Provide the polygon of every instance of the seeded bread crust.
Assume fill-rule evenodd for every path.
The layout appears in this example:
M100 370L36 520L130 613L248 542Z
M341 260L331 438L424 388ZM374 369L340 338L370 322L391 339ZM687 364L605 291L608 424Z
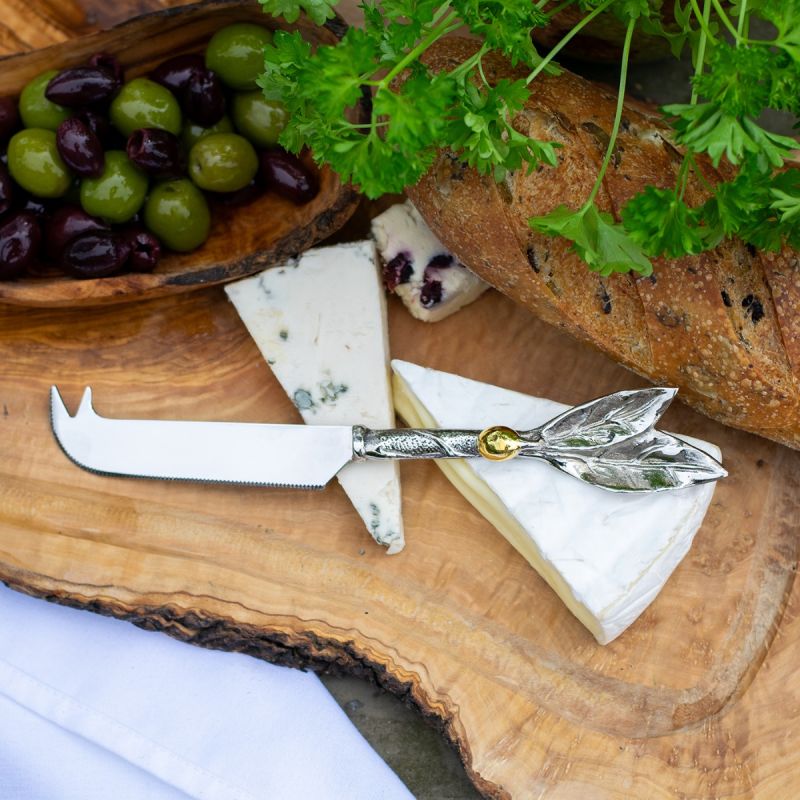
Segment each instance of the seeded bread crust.
M653 277L641 278L626 274L603 278L589 271L565 240L534 233L527 224L529 217L548 213L563 202L577 209L590 193L609 139L617 100L612 93L566 71L558 76L538 76L528 104L513 124L534 138L560 142L557 168L541 167L528 176L519 171L499 184L464 165L451 153L443 151L427 175L407 192L436 235L469 269L541 318L592 345L639 374L655 382L679 387L683 401L722 422L800 449L800 257L788 248L779 254L759 253L739 242L727 242L709 253L672 260L655 259ZM667 127L650 107L632 100L626 104L617 147L596 202L618 219L622 206L646 186L673 187L682 158ZM425 58L433 69L453 68L476 50L474 41L453 39L438 43ZM502 58L485 58L483 67L490 81L525 76ZM685 194L689 204L703 200L709 190L692 174ZM701 164L707 183L721 180L710 164Z

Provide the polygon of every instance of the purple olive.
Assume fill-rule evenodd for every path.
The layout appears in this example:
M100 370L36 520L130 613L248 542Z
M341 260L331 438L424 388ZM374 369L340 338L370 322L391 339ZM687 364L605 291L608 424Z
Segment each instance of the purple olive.
M126 150L129 159L137 166L149 174L160 176L175 176L180 174L182 165L180 145L177 137L168 131L152 128L144 128L133 131L128 140Z
M105 69L98 67L77 67L70 69L63 70L50 80L45 91L45 97L50 101L69 108L76 108L102 102L108 100L117 88L115 79L111 73Z
M139 226L134 226L125 231L123 235L130 247L129 266L133 272L150 272L154 270L160 260L161 248L159 240L150 232Z
M121 87L124 81L124 71L118 59L113 55L106 53L96 53L91 56L89 60L89 66L101 68L111 74L115 84L115 89Z
M6 96L0 98L0 140L4 140L8 138L16 131L20 124L17 102L13 97Z
M67 245L79 236L89 233L109 231L108 225L99 219L91 216L78 206L72 205L60 206L45 224L45 240L47 257L54 262L60 262Z
M0 164L0 215L5 214L11 206L14 194L13 183L6 166Z
M38 220L31 212L19 212L0 225L0 279L10 279L20 276L36 257L41 239L41 231Z
M206 69L203 56L199 54L184 54L172 58L162 63L151 73L150 78L180 97L188 84L191 77L197 72Z
M20 211L25 212L29 212L42 223L50 217L56 207L56 201L51 199L45 199L23 193L20 200L17 204ZM16 195L21 195L17 191Z
M297 157L285 151L275 149L263 151L260 156L261 171L268 188L296 204L303 204L308 202L316 196L319 190L318 178L308 170Z
M56 143L59 155L68 167L81 177L98 177L102 174L105 162L103 149L100 140L96 135L84 122L77 118L69 118L60 124L56 133Z
M82 109L72 117L78 119L91 130L101 143L105 142L110 130L110 122L108 117L92 109Z
M216 73L206 68L203 68L194 72L190 77L182 95L184 109L189 119L193 122L204 127L209 127L216 124L224 115L226 106L225 97L221 80Z
M125 269L131 250L130 245L124 237L111 232L96 232L81 235L68 244L63 253L62 264L67 271L76 277L83 278L100 278L117 274Z

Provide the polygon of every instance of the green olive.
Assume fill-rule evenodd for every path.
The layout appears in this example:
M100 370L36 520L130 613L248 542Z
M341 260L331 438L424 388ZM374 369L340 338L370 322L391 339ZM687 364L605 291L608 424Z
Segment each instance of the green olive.
M19 100L19 113L25 127L46 129L55 131L61 123L72 115L70 110L47 99L44 94L49 81L58 74L58 70L50 70L40 74L30 81L22 90Z
M234 129L233 124L229 116L225 115L215 125L208 127L203 127L190 121L184 126L182 134L182 142L187 151L190 150L195 143L204 137L218 133L233 133Z
M210 214L204 195L187 178L162 183L155 187L148 197L144 210L144 224L169 249L180 252L190 251L200 246L208 237L210 226Z
M189 174L196 185L203 189L218 192L233 192L247 186L254 177L258 168L258 158L252 145L244 138L236 134L222 133L208 136L202 139L193 146L189 155Z
M59 155L56 144L56 135L53 131L39 128L27 128L15 134L11 139L8 146L8 169L13 179L24 189L34 195L45 198L61 197L69 190L72 180L71 174Z
M276 144L279 136L286 123L286 111L284 106L281 102L266 99L260 89L252 92L238 93L233 97L232 112L234 124L239 132L257 146L266 147Z
M169 131L175 135L180 133L182 122L180 107L176 98L168 89L146 78L136 78L123 86L111 103L110 110L110 117L113 125L126 137L136 130L142 128L157 128Z
M106 151L104 170L100 177L84 179L81 183L80 198L82 207L88 214L100 217L112 223L122 223L131 219L139 210L144 202L148 186L148 178L128 158L124 151Z
M264 72L264 47L272 42L272 34L270 30L257 24L243 23L235 23L221 29L212 38L207 47L205 58L206 66L218 74L222 81L232 88L240 90L256 89L256 79Z

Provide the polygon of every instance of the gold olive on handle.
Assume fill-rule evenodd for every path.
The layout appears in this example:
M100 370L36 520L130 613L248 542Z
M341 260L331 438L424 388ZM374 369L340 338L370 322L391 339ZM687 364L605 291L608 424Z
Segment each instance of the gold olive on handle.
M522 440L517 432L505 426L493 426L482 431L478 437L478 447L480 455L489 460L496 461L509 460L517 455L523 444Z

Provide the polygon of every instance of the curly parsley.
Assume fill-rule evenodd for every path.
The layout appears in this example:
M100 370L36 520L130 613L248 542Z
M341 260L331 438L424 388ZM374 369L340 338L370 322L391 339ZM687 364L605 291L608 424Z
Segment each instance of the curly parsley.
M607 150L592 191L577 210L562 205L547 215L529 220L536 231L568 238L590 269L605 275L632 270L645 276L652 271L651 257L697 254L734 235L757 247L771 249L800 244L800 170L786 166L797 141L764 129L758 120L767 108L800 115L800 0L674 0L674 24L665 24L659 12L663 0L435 0L363 0L364 28L351 28L337 44L312 48L298 33L278 32L265 52L265 71L259 83L267 96L284 102L290 118L280 143L295 152L308 145L319 163L326 163L372 198L417 183L443 147L482 173L501 181L508 171L557 165L557 144L522 135L511 125L515 115L524 107L542 71L558 72L554 57L589 23L600 14L614 14L626 26L616 115ZM619 128L632 38L637 30L666 39L676 57L689 47L695 68L691 101L663 108L685 157L676 185L670 189L649 187L626 203L619 221L596 208L595 199L613 155ZM432 73L420 59L437 40L465 25L482 43L474 55L449 71ZM683 198L690 171L705 181L695 157L707 156L716 167L724 160L730 179L713 188L710 199L692 208ZM334 16L335 0L259 0L266 12L292 22L303 12L319 25ZM584 12L578 23L547 53L539 53L532 43L531 31L547 26L554 13L572 5ZM488 82L481 63L488 52L498 52L530 69L525 80ZM353 110L365 90L372 94L372 116L367 124L354 121ZM750 23L755 17L770 23L776 34L768 40L750 38Z

